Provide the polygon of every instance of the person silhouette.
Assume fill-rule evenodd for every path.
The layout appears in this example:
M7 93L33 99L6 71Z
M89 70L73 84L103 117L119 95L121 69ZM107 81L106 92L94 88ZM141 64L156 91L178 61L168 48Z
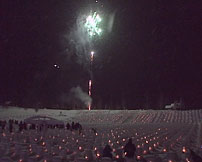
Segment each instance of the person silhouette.
M190 148L190 154L191 158L193 161L194 162L202 162L202 158L198 155L192 150Z
M132 159L130 158L134 158L135 153L136 149L135 145L132 143L132 138L130 138L128 142L125 146L124 148L124 152L126 157Z
M112 150L111 147L107 144L103 150L103 157L108 157L112 159L112 152L111 154Z

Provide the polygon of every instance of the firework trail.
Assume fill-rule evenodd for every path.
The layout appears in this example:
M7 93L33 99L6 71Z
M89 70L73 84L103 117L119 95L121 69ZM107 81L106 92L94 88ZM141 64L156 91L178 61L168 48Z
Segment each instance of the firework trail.
M99 29L99 25L102 20L98 13L96 12L92 13L94 14L88 16L86 19L86 23L84 24L84 28L85 27L90 38L90 39L94 39L92 38L97 35L99 36L100 35L102 31L100 27ZM94 55L94 51L91 51L90 56L90 79L88 85L88 93L91 98L92 95L92 87L93 71L92 72L93 65ZM91 106L92 106L90 102L87 109L91 110Z
M97 39L96 37L101 35L103 31L100 27L102 20L100 16L97 12L92 12L92 10L89 14L85 14L81 15L77 18L76 25L71 31L68 37L71 46L72 44L76 51L75 53L77 57L77 62L85 68L88 69L90 77L89 76L88 85L88 93L89 97L92 97L93 74L93 68L94 56L95 52L93 51L92 50ZM88 105L88 109L91 110L91 100Z
M92 82L93 74L92 70L93 64L94 55L94 51L91 51L90 58L90 78L88 86L88 93L91 98L92 95ZM91 103L89 103L88 108L90 111L91 109Z

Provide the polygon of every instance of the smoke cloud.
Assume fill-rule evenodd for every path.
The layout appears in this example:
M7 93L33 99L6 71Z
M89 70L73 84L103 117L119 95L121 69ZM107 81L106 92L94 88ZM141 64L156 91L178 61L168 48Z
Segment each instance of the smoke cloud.
M85 92L84 92L80 86L75 87L71 88L69 94L67 95L63 95L62 97L62 101L65 103L67 103L77 107L81 107L79 106L84 107L82 106L88 107L88 105L92 103L92 98Z
M76 54L77 58L77 63L78 63L85 66L89 63L89 53L92 46L92 41L88 34L86 28L85 30L84 24L86 20L87 15L82 15L84 16L79 16L77 19L75 26L71 29L70 33L67 38L69 42L69 43L75 52L74 53Z
M115 12L111 14L110 13L107 27L108 32L110 33L112 31L114 23L115 17Z

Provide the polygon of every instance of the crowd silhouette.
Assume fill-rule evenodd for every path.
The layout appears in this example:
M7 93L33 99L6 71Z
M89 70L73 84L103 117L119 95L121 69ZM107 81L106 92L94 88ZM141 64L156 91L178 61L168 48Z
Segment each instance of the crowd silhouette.
M29 124L23 121L14 120L12 119L7 120L9 121L4 120L0 120L0 127L2 131L3 131L8 128L8 129L10 133L13 132L14 126L14 124L17 128L18 126L18 131L21 132L24 130L37 130L41 131L46 128L51 129L57 129L55 128L62 129L66 129L71 131L78 130L80 133L82 129L82 125L78 122L76 123L72 122L71 124L67 122L65 126L65 124L44 124L46 123L37 124L31 123L33 124Z

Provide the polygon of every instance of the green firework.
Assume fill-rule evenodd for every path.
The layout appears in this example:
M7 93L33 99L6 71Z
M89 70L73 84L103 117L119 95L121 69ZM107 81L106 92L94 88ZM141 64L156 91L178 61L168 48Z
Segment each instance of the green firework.
M100 16L95 12L94 11L93 15L89 15L86 19L86 21L84 25L87 30L88 34L91 36L89 37L92 37L96 35L101 35L102 31L103 30L99 27L102 20Z

